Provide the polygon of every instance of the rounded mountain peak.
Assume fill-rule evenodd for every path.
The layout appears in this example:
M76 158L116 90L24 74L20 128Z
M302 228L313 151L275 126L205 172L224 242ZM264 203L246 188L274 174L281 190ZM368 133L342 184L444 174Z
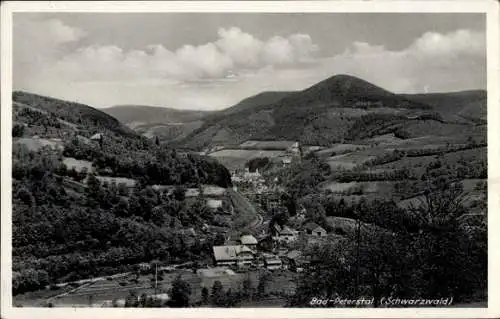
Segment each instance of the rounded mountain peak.
M333 76L318 83L309 89L316 90L329 91L339 96L393 96L394 94L388 91L369 82L354 76L345 74L339 74Z

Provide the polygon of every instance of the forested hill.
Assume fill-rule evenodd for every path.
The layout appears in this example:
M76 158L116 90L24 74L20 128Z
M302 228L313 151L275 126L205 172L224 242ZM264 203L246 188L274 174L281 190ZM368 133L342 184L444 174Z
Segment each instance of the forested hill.
M18 103L29 107L43 111L59 119L79 126L80 130L96 129L99 130L108 130L112 132L129 136L135 135L134 132L121 123L115 118L107 114L92 107L82 104L48 97L21 91L15 91L12 95L14 104Z
M61 282L126 271L130 265L155 259L165 260L172 256L184 262L194 255L200 255L201 245L189 246L179 233L184 227L201 228L204 223L212 223L214 217L201 199L187 201L184 196L186 187L199 187L204 184L230 187L230 174L226 168L210 158L179 152L134 133L114 118L89 106L16 91L13 95L13 165L12 172L13 290L15 294L38 289ZM159 189L153 185L172 186Z
M224 113L220 116L205 119L204 125L195 130L179 143L194 148L201 148L221 144L237 144L249 139L274 140L297 140L304 144L326 146L346 140L357 140L365 130L356 130L364 124L381 127L381 123L396 130L403 120L420 116L425 114L437 117L432 106L388 91L371 83L353 76L340 74L331 77L303 90L295 92L285 92L272 95L272 99L258 99L260 104L254 104L250 107L236 107L230 112Z

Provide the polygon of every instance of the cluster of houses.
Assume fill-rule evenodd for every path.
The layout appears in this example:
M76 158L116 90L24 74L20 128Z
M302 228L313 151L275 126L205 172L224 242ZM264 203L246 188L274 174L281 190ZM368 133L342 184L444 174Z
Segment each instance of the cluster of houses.
M243 234L236 242L228 242L227 244L213 247L213 251L214 263L216 267L229 267L237 270L260 269L264 268L269 270L284 269L288 269L299 272L304 270L309 263L308 259L295 245L299 240L304 239L309 244L323 240L327 237L327 231L317 224L312 222L309 222L303 225L303 230L299 231L286 226L282 227L274 225L271 234L264 234L258 238L250 234Z
M231 178L233 185L233 189L238 192L238 187L245 188L249 188L254 190L257 192L262 193L268 191L268 188L262 175L258 169L252 173L247 166L244 170L233 170L231 173Z

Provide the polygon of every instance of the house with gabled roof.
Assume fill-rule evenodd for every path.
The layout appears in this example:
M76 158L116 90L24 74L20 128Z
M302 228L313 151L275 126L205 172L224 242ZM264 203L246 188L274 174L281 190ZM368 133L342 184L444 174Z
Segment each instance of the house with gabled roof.
M243 245L244 245L253 250L255 250L257 247L258 241L253 235L249 234L245 235L242 235L239 240L240 244Z
M222 266L241 265L245 266L251 264L255 258L255 252L251 249L244 245L227 245L223 246L213 246L214 261L216 266Z
M286 226L281 227L275 223L274 228L274 233L273 240L280 243L289 243L298 240L299 234L299 232L285 225Z
M304 229L307 234L310 235L319 237L323 237L327 235L327 233L325 229L316 223L314 222L309 222L304 225Z

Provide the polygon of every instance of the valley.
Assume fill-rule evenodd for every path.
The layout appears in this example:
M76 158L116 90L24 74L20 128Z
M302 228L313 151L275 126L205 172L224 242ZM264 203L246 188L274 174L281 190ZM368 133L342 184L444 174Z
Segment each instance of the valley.
M485 114L485 93L475 91L422 95L394 94L358 78L339 74L298 92L267 92L248 98L228 109L209 113L136 106L121 106L100 110L80 104L22 92L13 92L13 281L14 303L18 306L88 306L121 307L178 306L174 287L190 285L189 305L217 307L260 306L267 304L282 306L303 306L317 286L328 284L346 294L353 294L353 277L360 275L363 282L355 287L368 295L378 289L390 289L389 278L410 292L424 290L443 279L443 295L451 289L462 303L485 300L481 264L485 255L484 233L487 226L487 148ZM433 253L426 246L440 243L468 245L468 250L455 249L434 264L425 264ZM432 282L422 288L404 280L412 276ZM355 274L356 253L363 250L362 268ZM455 276L446 277L435 269L453 268ZM422 266L434 275L431 279L420 277ZM337 269L342 274L340 282L330 269ZM480 278L466 275L473 268ZM415 255L397 255L411 249ZM316 277L322 270L328 278ZM383 270L376 267L381 259Z

